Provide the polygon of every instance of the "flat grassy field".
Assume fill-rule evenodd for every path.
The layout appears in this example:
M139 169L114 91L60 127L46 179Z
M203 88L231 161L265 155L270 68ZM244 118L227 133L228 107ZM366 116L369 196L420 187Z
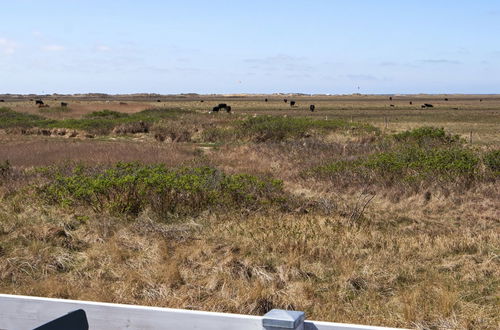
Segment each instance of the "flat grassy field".
M391 96L215 95L54 96L42 98L49 107L38 108L30 98L4 95L0 104L0 292L8 293L261 315L273 308L304 310L308 319L424 329L498 329L500 300L500 95L443 95ZM209 113L219 102L231 105L232 112ZM432 104L433 108L421 108L424 103Z

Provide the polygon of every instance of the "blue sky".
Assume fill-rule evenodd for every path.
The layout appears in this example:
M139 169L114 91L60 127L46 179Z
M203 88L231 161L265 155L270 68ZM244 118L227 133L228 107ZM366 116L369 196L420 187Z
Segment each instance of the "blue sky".
M0 0L2 12L0 23L0 93L82 93L89 92L122 93L148 92L153 93L263 93L286 92L346 94L358 92L365 93L500 93L500 0L456 1L393 1L277 0L147 1L66 0L62 1L15 0Z

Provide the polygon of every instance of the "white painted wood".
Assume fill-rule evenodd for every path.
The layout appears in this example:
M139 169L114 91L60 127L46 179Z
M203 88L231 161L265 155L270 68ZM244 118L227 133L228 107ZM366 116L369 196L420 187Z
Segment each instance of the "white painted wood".
M0 329L19 330L32 329L77 309L83 309L87 315L90 330L139 329L196 330L262 330L262 316L257 316L197 311L165 308L72 300L12 295L0 294ZM305 321L305 330L381 330L390 328L312 321Z
M314 321L304 321L304 329L307 330L402 330L402 328L396 328L382 327L362 325L353 324L337 323L330 322Z
M235 329L250 330L261 329L262 317L256 316L196 311L131 305L103 303L47 298L8 295L0 294L0 329L10 329L15 330L32 329L43 324L77 309L82 309L86 312L90 329L103 329L107 330L120 329L170 329L231 330Z

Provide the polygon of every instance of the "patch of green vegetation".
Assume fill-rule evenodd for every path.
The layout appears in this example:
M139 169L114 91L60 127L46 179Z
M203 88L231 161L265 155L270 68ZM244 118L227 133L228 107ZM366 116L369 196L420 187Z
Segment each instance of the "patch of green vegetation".
M50 121L40 116L18 112L16 112L8 108L4 107L0 109L0 128L23 127L23 128L28 127L32 127L36 126L43 125Z
M10 163L8 160L4 160L6 161L0 162L0 178L2 178L7 177L10 172L11 172L12 168Z
M186 110L159 108L145 110L132 114L121 113L115 111L105 110L94 112L85 116L85 118L77 119L51 120L40 116L16 112L6 108L0 108L0 128L7 128L20 127L27 128L31 127L50 128L60 128L84 130L91 133L100 134L107 134L115 127L124 124L142 123L148 125L163 119L173 119L182 114L190 112ZM56 108L43 108L46 109L58 109Z
M386 172L403 174L406 172L415 172L419 174L436 175L456 175L460 174L473 175L476 173L479 160L472 151L463 148L435 149L430 150L421 148L412 147L405 149L375 154L371 156L359 165L378 171L382 173Z
M49 123L45 123L42 127L49 128L61 128L82 130L86 131L90 133L99 134L108 134L117 124L115 120L103 119L90 119L85 118L81 119L69 119L59 120L53 121Z
M393 137L397 142L401 142L405 143L414 144L421 146L427 146L439 144L452 144L460 141L460 137L457 135L452 135L445 132L444 128L439 128L431 127L425 126L427 127L422 127L411 130L409 130L399 133L393 135Z
M94 112L87 115L86 118L78 119L71 119L56 121L47 126L51 128L59 128L78 129L97 134L108 134L115 127L125 124L144 123L145 125L149 125L162 119L174 119L183 114L188 113L187 110L157 108L153 109L149 109L131 114L122 113L114 111L106 110Z
M89 114L85 114L85 118L96 119L94 118L109 119L114 119L126 117L128 116L128 114L110 110L105 109L100 111L95 111Z
M144 165L137 163L119 163L112 168L99 170L78 166L70 173L60 173L53 176L50 183L40 188L40 194L53 203L71 206L80 205L89 205L97 212L107 211L120 214L136 214L147 207L154 211L159 217L164 218L174 215L196 215L205 210L240 208L255 209L282 202L284 197L282 181L270 178L260 178L246 174L228 175L212 167L199 167L167 168L163 165Z
M204 131L203 136L206 141L219 141L231 138L248 139L258 142L263 142L270 141L277 142L289 139L308 137L313 134L322 134L333 131L348 131L355 134L366 133L379 133L378 128L365 123L354 123L339 119L335 120L322 120L309 118L293 117L269 116L258 116L249 118L235 123L233 127L215 128L211 128Z
M377 128L367 124L357 123L353 123L343 120L321 120L308 118L292 117L289 118L273 116L261 116L249 118L240 123L239 130L243 135L253 137L257 142L272 141L282 141L291 138L297 138L306 137L314 131L318 131L323 132L327 131L348 130L356 132L378 132Z
M446 148L426 148L414 146L373 154L367 157L350 161L336 161L313 169L313 173L319 176L336 177L340 176L353 177L372 183L377 181L386 183L413 182L431 181L435 179L450 181L476 178L480 171L480 159L470 150L460 147Z
M483 157L484 164L492 171L498 174L500 173L500 149L498 150L494 150L486 153Z

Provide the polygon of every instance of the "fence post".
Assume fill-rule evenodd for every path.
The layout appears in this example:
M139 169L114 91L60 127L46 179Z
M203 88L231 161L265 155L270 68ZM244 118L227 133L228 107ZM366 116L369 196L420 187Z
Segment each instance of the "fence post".
M305 313L301 311L292 311L277 309L273 309L267 313L263 317L262 322L264 330L304 330L304 325Z

